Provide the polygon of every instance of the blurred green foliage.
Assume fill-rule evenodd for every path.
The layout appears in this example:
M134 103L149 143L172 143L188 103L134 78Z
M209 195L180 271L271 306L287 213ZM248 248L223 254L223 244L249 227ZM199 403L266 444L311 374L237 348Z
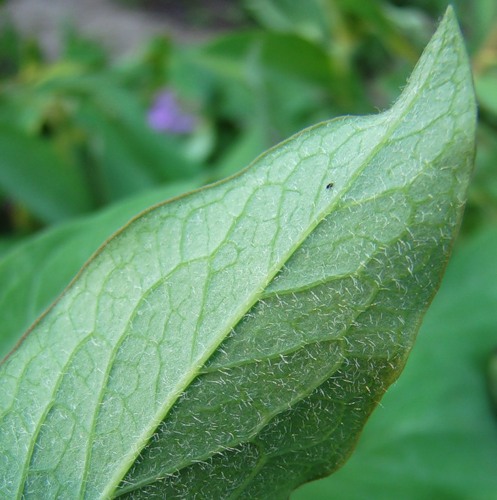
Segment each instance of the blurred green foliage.
M230 6L238 11L243 29L228 31L203 43L179 44L165 37L154 39L133 58L118 62L110 61L99 45L67 28L62 34L63 53L57 62L46 62L35 41L22 39L6 21L0 32L0 199L3 237L14 237L88 212L141 191L172 182L194 178L208 182L224 177L244 166L263 150L306 126L344 113L365 114L390 106L446 5L446 1L357 2L352 0L312 0L308 2L246 0ZM490 0L456 3L474 62L476 86L481 106L478 165L465 224L466 232L497 220L497 182L492 168L497 149L494 130L497 125L496 3ZM153 105L155 96L167 88L186 112L196 118L190 131L153 130L147 122L147 112ZM183 10L193 16L201 6L193 4Z
M268 147L308 125L346 113L364 114L387 108L395 98L449 2L442 0L357 1L353 0L246 0L231 3L230 17L241 26L199 43L179 43L166 37L155 38L131 58L113 62L98 44L67 28L62 34L63 52L57 61L48 63L35 40L24 39L5 19L0 28L0 304L14 318L15 328L0 332L0 348L10 347L23 329L50 303L93 250L132 213L165 196L228 176L246 165ZM440 418L456 431L453 454L447 435L442 444L448 459L448 470L467 449L464 430L485 421L486 446L497 447L489 419L492 404L483 400L488 385L495 399L495 361L497 296L489 288L489 277L497 283L497 238L480 236L492 233L497 225L497 4L496 0L454 1L472 61L480 110L476 167L462 230L465 248L487 245L479 261L468 271L469 250L453 266L451 287L460 291L457 300L460 315L485 317L493 306L493 331L485 330L484 340L470 335L472 326L459 322L457 333L468 343L452 351L441 319L432 321L432 330L443 332L434 340L441 356L458 358L458 367L470 366L473 385L461 389L472 393L467 397L453 388L440 391L429 404L442 406L431 427L419 431L426 450L426 439L438 431ZM388 478L377 477L372 497L341 487L339 474L312 491L312 498L330 498L336 490L341 498L388 498ZM377 426L377 440L416 416L416 408L407 405L405 411L394 408L386 430ZM443 497L443 475L423 483L422 498L469 498L467 491ZM350 484L375 450L374 437L367 436L364 453L359 446L356 468L343 475ZM184 12L196 27L202 21L215 24L216 14L206 15L206 6L193 2ZM57 250L74 252L71 269L59 269L60 278L52 280L57 271ZM177 109L156 109L165 91L174 98ZM469 416L446 410L467 404L474 408L477 395L480 406ZM152 110L171 120L161 127L150 119ZM427 356L418 362L412 359L413 372L423 373ZM400 439L381 455L384 462L402 444ZM481 292L485 301L466 300L473 287ZM406 456L398 462L401 477L413 456ZM189 127L174 127L183 117L191 117ZM476 490L482 481L473 483L474 498L487 498ZM390 489L405 499L405 487ZM417 384L406 379L406 395ZM469 347L472 341L480 346L477 356ZM393 469L378 467L378 474L391 473ZM15 269L29 269L19 280ZM470 442L478 447L485 437ZM368 492L368 478L361 491ZM458 481L468 477L457 473ZM31 234L44 228L42 235ZM445 376L434 371L433 377ZM487 385L488 372L493 378Z
M246 0L230 6L244 28L226 32L203 43L179 44L165 37L156 38L131 59L111 62L100 46L67 28L62 34L63 53L57 62L46 62L35 40L21 39L13 26L4 21L0 34L0 202L2 238L12 238L91 211L141 191L172 182L194 178L206 182L221 178L244 166L266 148L306 126L344 113L363 114L386 108L394 100L433 29L435 22L446 6L446 1L357 2L352 0L312 0L308 2ZM497 220L497 181L492 169L497 152L495 129L497 122L496 3L490 0L456 3L475 66L475 81L481 108L478 164L464 228L467 232ZM153 105L155 95L168 88L185 112L195 117L195 124L188 133L153 130L147 123L147 112ZM192 4L182 10L196 19L200 5Z

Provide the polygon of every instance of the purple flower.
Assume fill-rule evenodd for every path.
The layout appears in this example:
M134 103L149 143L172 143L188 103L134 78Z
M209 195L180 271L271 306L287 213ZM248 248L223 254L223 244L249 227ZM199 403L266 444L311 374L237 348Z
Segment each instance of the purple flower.
M192 132L196 122L195 117L187 113L182 110L172 91L168 90L164 90L157 95L152 106L148 111L147 120L150 127L155 130L161 132L166 132L178 134L183 134Z

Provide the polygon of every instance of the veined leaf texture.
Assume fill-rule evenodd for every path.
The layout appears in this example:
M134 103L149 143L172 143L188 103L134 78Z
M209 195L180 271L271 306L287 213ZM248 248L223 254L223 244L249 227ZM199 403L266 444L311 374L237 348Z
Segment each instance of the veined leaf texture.
M20 345L0 366L0 495L7 498L107 498L120 495L135 498L285 498L300 484L332 472L346 461L367 418L391 382L400 374L423 315L438 287L460 222L473 161L476 112L469 65L453 11L449 9L394 107L375 116L339 118L305 130L259 157L250 167L227 180L167 202L139 215L105 244L86 265L57 302L34 325Z

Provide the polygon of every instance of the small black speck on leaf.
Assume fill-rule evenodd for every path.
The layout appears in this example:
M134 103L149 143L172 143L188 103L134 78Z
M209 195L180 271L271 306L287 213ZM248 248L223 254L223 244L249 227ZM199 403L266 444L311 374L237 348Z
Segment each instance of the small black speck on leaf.
M335 183L331 182L330 183L326 185L326 189L329 190L331 190L333 188L334 184Z

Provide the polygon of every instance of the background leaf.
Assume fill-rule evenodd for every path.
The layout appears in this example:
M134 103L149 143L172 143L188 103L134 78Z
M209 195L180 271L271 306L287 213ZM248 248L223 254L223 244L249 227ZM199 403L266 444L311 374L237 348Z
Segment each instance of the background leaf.
M302 482L331 472L346 460L369 413L403 365L423 313L436 290L459 222L473 158L475 111L469 68L453 14L450 10L415 71L406 90L392 110L372 117L347 117L310 128L259 158L249 169L231 179L145 212L107 243L1 367L2 386L0 434L5 451L1 458L0 475L4 495L38 492L48 496L66 495L96 497L112 495L124 476L119 492L133 497L194 494L206 497L240 496L282 498Z
M0 130L0 185L3 191L7 193L14 199L21 202L30 208L41 220L49 222L58 222L85 212L91 208L93 203L85 178L75 166L59 157L52 147L38 138L29 136L21 131L1 125Z

